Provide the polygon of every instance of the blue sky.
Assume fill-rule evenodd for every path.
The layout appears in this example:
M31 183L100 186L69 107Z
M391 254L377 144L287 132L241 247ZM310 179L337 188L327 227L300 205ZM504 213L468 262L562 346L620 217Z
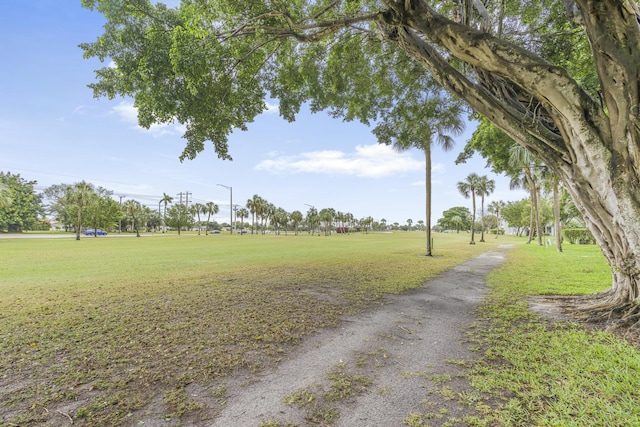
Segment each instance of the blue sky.
M135 109L130 99L95 99L87 84L94 81L94 70L102 66L98 60L84 60L78 43L92 41L100 34L104 21L101 15L81 8L79 0L31 0L1 3L0 10L0 52L4 65L0 70L0 171L18 173L25 179L38 181L39 189L55 184L85 181L113 190L116 200L133 198L155 209L164 192L177 199L180 192L191 192L190 199L200 202L213 201L220 205L219 221L229 218L229 191L215 184L233 187L234 204L244 205L255 193L287 211L299 210L305 214L310 204L319 209L329 207L361 217L370 216L404 224L409 217L415 222L425 218L424 154L416 149L399 155L376 141L369 128L357 123L344 123L325 114L301 113L294 124L279 118L276 104L250 124L247 132L237 131L229 137L232 162L219 160L211 145L195 160L180 162L178 158L184 146L181 126L158 126L145 130L137 126ZM456 189L456 184L472 172L487 175L496 181L496 191L486 200L517 200L525 197L525 192L508 190L508 179L491 173L479 156L464 165L455 165L454 160L473 132L473 126L469 125L451 153L444 153L435 146L433 154L433 221L440 217L443 211L454 206L472 206Z

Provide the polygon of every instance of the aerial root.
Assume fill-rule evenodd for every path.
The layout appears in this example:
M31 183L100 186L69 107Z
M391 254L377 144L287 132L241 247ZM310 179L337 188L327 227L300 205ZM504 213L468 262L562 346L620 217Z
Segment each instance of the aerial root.
M601 293L591 295L569 296L554 296L546 298L562 309L573 318L592 324L602 324L606 331L621 335L625 338L640 338L640 304L634 302L622 301L615 296L613 292L606 291Z

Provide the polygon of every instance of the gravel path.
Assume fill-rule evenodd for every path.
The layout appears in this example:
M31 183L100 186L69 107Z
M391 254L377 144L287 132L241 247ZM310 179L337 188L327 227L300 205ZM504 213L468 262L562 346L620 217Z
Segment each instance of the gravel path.
M341 327L323 331L305 341L291 359L284 361L275 369L265 373L252 383L230 387L226 406L210 425L220 427L240 426L255 427L268 422L299 426L317 425L382 427L401 426L407 417L416 413L433 413L434 419L428 421L431 426L440 425L451 419L473 413L472 406L458 404L447 390L466 390L465 377L455 375L462 372L461 362L475 358L465 341L466 328L475 321L474 311L484 295L486 274L504 260L504 251L491 251L456 267L417 290L388 298L375 310L344 319ZM340 398L333 398L330 375L343 380ZM350 384L357 393L349 395L350 388L343 385Z

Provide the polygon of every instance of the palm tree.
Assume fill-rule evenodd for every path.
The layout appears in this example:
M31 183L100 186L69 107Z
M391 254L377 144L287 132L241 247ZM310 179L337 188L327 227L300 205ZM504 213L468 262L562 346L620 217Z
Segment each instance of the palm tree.
M248 217L249 216L249 212L246 208L242 208L237 211L237 215L240 219L240 226L241 230L240 234L242 234L242 229L244 226L244 219Z
M256 194L252 198L247 200L246 204L246 208L248 209L252 216L252 221L251 234L255 233L254 232L256 216L256 209L257 199L260 197Z
M545 167L542 171L541 177L543 185L548 191L550 187L553 197L553 201L554 221L556 240L556 248L558 252L563 252L562 245L562 233L560 217L560 189L559 191L560 181L558 176L549 169Z
M484 203L485 197L491 194L495 189L495 180L489 179L486 175L480 177L476 190L478 195L481 196L481 222L482 226L481 237L480 242L484 242Z
M84 181L82 181L69 188L70 191L69 198L74 203L77 208L76 238L76 240L80 240L80 236L82 225L82 219L83 209L89 204L92 197L95 196L94 190L92 186Z
M298 236L298 231L300 223L302 223L303 219L303 215L300 211L296 210L290 214L290 218L296 236L297 234Z
M408 231L411 231L413 221L410 217L409 219L407 219Z
M401 99L395 99L390 103L394 106L382 115L380 124L375 127L373 132L377 137L379 142L392 145L395 150L400 151L416 148L424 152L425 160L425 208L426 256L432 256L431 239L432 181L432 165L431 152L433 144L439 144L444 151L450 151L455 143L451 135L459 135L464 128L465 122L462 116L463 108L462 103L456 98L449 96L437 82L427 73L421 72L416 65L408 63L396 70L401 83L406 88Z
M204 208L204 213L207 213L207 219L206 223L207 223L206 231L205 235L209 235L208 234L210 219L211 215L216 215L219 211L219 206L213 202L209 202L205 203Z
M324 232L325 236L331 235L331 225L335 217L335 211L331 208L323 208L319 213L319 220L323 223L324 227Z
M132 225L136 233L136 237L140 237L138 226L136 218L136 214L142 212L142 205L138 201L130 199L126 201L123 206L126 213L131 216L132 220Z
M510 186L512 189L517 188L526 188L530 191L531 209L529 239L527 243L529 243L533 240L534 228L538 238L538 244L543 246L542 237L542 232L540 212L540 201L537 195L537 190L538 184L533 170L536 166L536 161L531 153L523 147L516 144L510 148L510 157L509 162L516 167L520 168L522 172L521 176L512 176Z
M476 206L476 202L475 197L477 193L477 188L479 183L480 177L475 173L471 173L464 180L457 183L457 188L460 193L466 198L472 197L472 210L471 233L471 239L470 244L475 244L474 235L475 237L475 228Z
M306 221L309 233L313 235L317 225L319 224L319 217L317 209L314 207L310 207L308 211L307 210ZM318 235L320 235L320 233L318 230Z
M201 233L201 222L200 215L205 212L205 206L200 203L195 203L190 207L189 211L193 216L197 217L197 219L198 235L202 234Z
M499 200L501 201L492 201L488 206L488 211L496 216L497 220L497 225L496 236L496 240L498 236L500 231L500 213L505 206L506 206L506 202Z
M171 196L163 192L163 196L161 200L160 199L160 203L164 203L163 218L162 217L163 225L163 233L167 232L166 231L166 226L165 224L166 220L166 216L167 204L172 203L173 199Z
M268 203L267 200L259 196L254 201L255 205L256 217L256 233L258 235L261 225L264 233L264 228L263 223L264 219L262 218L266 215L266 211Z

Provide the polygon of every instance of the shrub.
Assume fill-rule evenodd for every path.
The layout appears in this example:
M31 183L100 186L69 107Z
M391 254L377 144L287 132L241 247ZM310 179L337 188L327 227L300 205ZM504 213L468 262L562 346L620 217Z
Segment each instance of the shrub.
M576 243L581 244L596 244L595 240L593 236L589 230L585 228L573 228L571 229L567 229L563 230L564 236L572 244Z

